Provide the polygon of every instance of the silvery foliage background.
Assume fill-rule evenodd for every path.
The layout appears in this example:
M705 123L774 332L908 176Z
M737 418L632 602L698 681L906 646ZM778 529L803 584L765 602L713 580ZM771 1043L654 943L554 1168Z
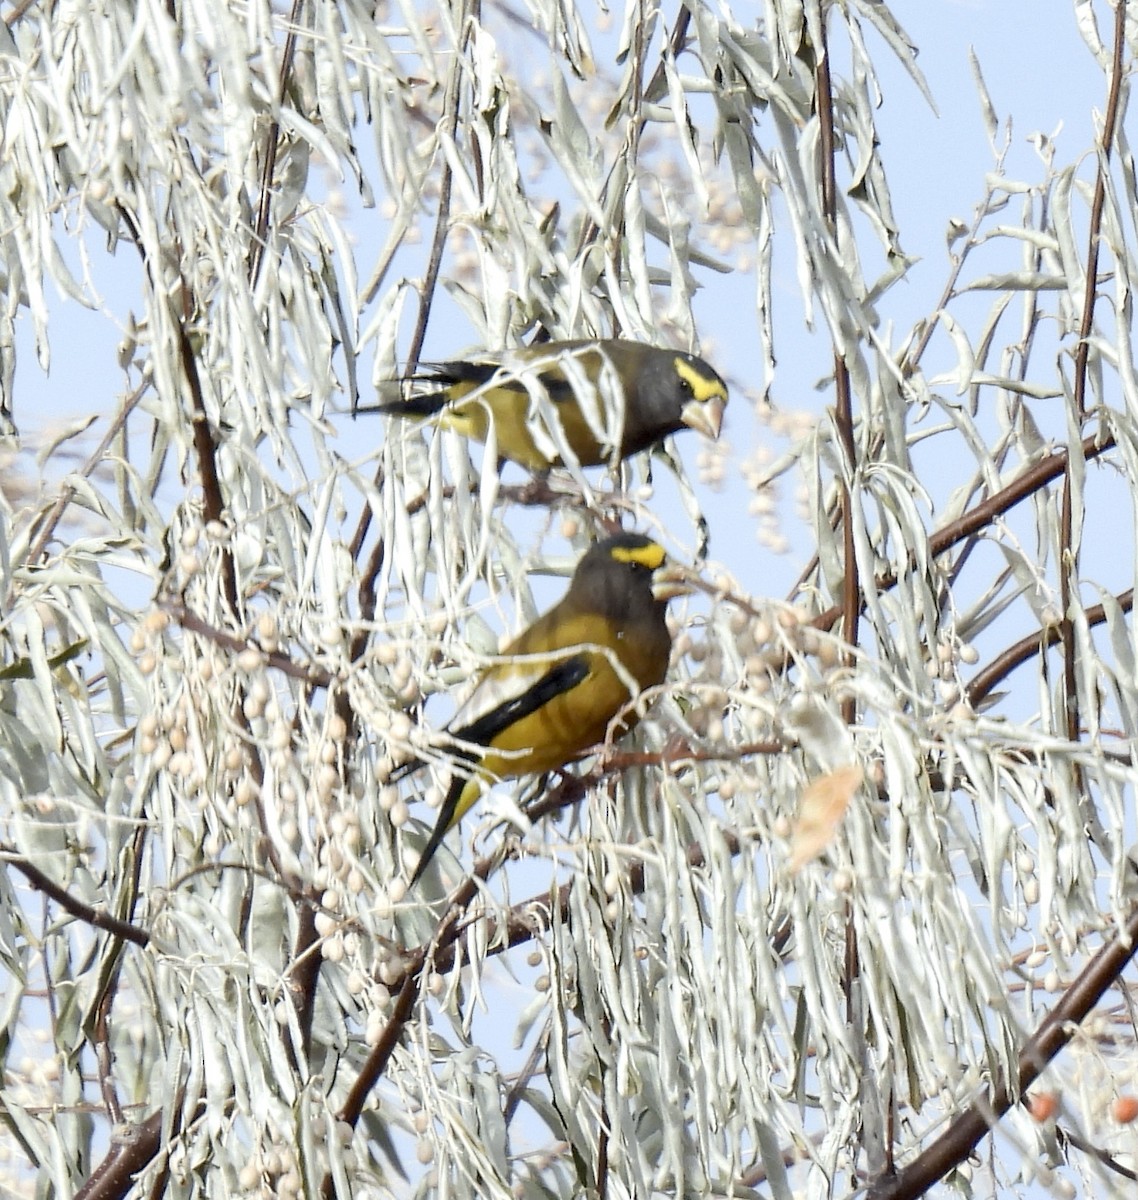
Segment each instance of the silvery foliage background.
M106 1156L113 1124L160 1118L159 1148L143 1165L138 1194L163 1177L172 1194L293 1194L331 1177L345 1194L571 1195L601 1179L612 1194L838 1195L914 1151L992 1077L1012 1078L1023 1037L1133 899L1124 855L1133 831L1130 747L1138 696L1123 590L1132 584L1136 451L1131 343L1135 184L1125 137L1107 195L1085 424L1071 401L1094 157L1043 162L1031 181L1001 176L1002 127L990 113L995 162L941 298L914 329L894 323L890 302L908 259L878 148L874 56L894 55L913 76L903 104L924 103L915 53L887 6L873 2L692 5L683 53L663 53L678 13L632 3L607 15L563 0L525 5L299 4L283 101L279 73L290 17L278 5L86 1L12 10L1 29L2 387L16 424L33 424L36 364L16 357L15 324L31 325L37 363L86 351L55 336L60 294L101 314L123 371L119 384L93 379L88 462L43 488L11 457L3 501L0 735L3 843L81 904L133 923L147 944L125 942L30 887L17 866L0 874L7 1169L64 1194ZM591 525L576 507L528 507L481 452L426 433L380 443L378 421L336 422L407 357L443 192L451 230L431 298L439 348L508 342L539 320L555 335L610 331L693 344L696 281L711 298L745 265L760 336L733 351L733 429L763 416L746 398L776 378L770 303L773 254L792 255L808 320L846 361L851 379L858 465L848 470L826 414L754 486L805 476L819 558L794 607L749 593L722 537L702 573L716 593L673 608L682 629L669 687L635 744L693 750L605 777L585 810L522 835L531 863L505 866L462 912L456 971L416 966L439 926L438 881L404 898L401 838L419 845L423 776L389 782L393 762L422 736L409 718L420 698L453 688L536 609L534 568L567 569ZM1080 736L1067 737L1057 654L1033 655L975 712L961 689L1000 650L1058 621L1058 487L1044 489L938 557L927 540L1047 451L1101 427L1116 437L1107 470L1073 459ZM1126 1149L1106 1105L1134 1077L1133 1030L1121 1000L1064 1059L1064 1119L1101 1149ZM795 876L785 866L804 784L852 760L868 777L824 855ZM842 536L830 517L840 478L852 487L864 616L850 663L836 636L800 624L841 600ZM1047 1131L1018 1109L1007 1118L993 1172L1012 1189L1054 1159ZM816 65L826 15L839 158L836 234L823 209ZM647 492L576 475L554 485L653 529ZM395 1045L354 1129L341 1111L361 1064L386 1035ZM507 902L546 896L516 948L499 945ZM466 862L500 843L509 827L473 821L452 844ZM280 128L263 253L253 236L273 122ZM313 955L322 956L308 1043L297 990ZM1092 4L1076 3L1081 35L1108 71ZM1074 1158L1104 1195L1130 1185L1089 1158ZM203 461L212 460L225 513L211 520ZM210 435L195 443L195 386ZM1107 527L1107 555L1080 541Z

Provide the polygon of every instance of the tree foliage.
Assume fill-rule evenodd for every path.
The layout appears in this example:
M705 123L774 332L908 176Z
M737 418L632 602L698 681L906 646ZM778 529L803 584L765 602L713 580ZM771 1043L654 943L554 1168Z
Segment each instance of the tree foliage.
M649 5L422 3L101 2L16 5L0 24L1 392L8 427L0 532L0 890L4 1152L11 1185L45 1195L621 1195L914 1196L929 1191L1129 1195L1133 1187L1134 1010L1125 971L1138 927L1132 856L1138 682L1130 624L1138 483L1138 392L1131 341L1138 191L1124 125L1135 33L1127 3L1073 2L1078 34L1103 74L1099 138L1068 161L1042 138L1036 179L1008 175L1008 135L974 70L995 156L971 220L951 226L946 276L915 322L901 289L914 263L889 193L906 164L887 161L877 127L881 106L932 102L902 24L877 0ZM588 541L618 524L658 534L703 588L677 607L673 669L636 734L555 778L495 790L415 891L405 885L447 774L446 718L467 677L548 600ZM534 481L434 426L388 430L361 410L408 362L542 337L625 336L706 349L719 327L736 440L757 429L766 445L750 455L692 449L606 473L565 469ZM747 545L765 539L785 481L805 481L800 583L784 598L761 595ZM88 418L49 434L35 405L37 372L62 355L91 357ZM819 411L790 415L778 364L809 344L826 358ZM94 312L100 347L68 344L62 297ZM775 322L775 295L792 272L802 303ZM736 508L715 507L713 485L730 478ZM113 345L121 378L97 362Z

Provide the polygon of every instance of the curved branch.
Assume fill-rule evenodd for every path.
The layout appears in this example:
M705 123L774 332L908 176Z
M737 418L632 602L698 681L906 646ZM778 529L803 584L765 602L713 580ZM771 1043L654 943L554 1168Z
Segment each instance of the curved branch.
M993 520L1065 473L1070 453L1063 449L1052 452L1026 468L1007 485L949 524L929 535L927 548L930 556L938 556L966 538L980 531ZM1088 462L1116 446L1116 438L1112 432L1088 435L1081 444L1081 452ZM812 619L811 625L822 630L830 630L842 615L842 606L833 606ZM878 590L886 590L898 584L897 572L885 572L874 581Z
M129 1192L136 1175L148 1166L161 1149L161 1136L163 1124L163 1110L159 1109L138 1124L129 1124L116 1131L109 1152L75 1194L75 1200L117 1200Z
M970 681L965 691L965 699L974 709L982 703L996 685L1016 668L1035 655L1059 643L1062 639L1061 625L1055 624L1044 628L1021 639L994 659ZM1097 605L1085 611L1084 616L1088 626L1094 627L1106 621L1105 605ZM1130 612L1133 607L1134 589L1129 589L1114 598L1123 612Z
M943 1135L894 1176L875 1182L867 1191L868 1200L914 1200L961 1163L1071 1039L1076 1029L1118 977L1138 949L1138 908L1133 909L1124 927L1093 957L1025 1045L1019 1056L1016 1079L999 1081L988 1095L978 1100L951 1123Z
M149 946L150 936L145 930L79 901L38 868L8 845L0 843L0 857L21 872L36 889L46 895L76 919L109 933L114 938L143 947Z
M252 252L248 275L250 285L255 286L257 281L267 245L272 194L272 181L276 166L280 131L279 116L274 116L270 123L266 137L257 216L253 235ZM289 22L278 79L278 105L283 106L288 78L291 72L296 49L297 38L296 33L305 0L294 0Z

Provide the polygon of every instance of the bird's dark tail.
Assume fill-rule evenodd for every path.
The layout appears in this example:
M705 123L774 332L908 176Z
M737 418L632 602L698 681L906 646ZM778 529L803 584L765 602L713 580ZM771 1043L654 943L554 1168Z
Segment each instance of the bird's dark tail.
M412 392L397 399L379 401L366 411L412 419L417 418L427 419L434 416L444 408L448 401L448 394L445 390Z
M468 776L456 771L452 777L446 797L440 809L436 823L427 842L420 854L418 862L409 884L409 889L414 887L431 861L453 822L458 803L465 786L469 780Z
M410 418L429 418L441 411L456 396L452 389L459 388L459 395L464 394L488 382L500 369L494 363L454 361L421 365L414 373L402 379L382 385L381 395L395 393L399 398L381 399L369 411Z

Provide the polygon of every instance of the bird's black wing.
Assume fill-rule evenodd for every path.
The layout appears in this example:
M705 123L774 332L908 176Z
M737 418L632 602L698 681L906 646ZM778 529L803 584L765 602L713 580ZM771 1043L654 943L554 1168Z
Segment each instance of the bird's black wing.
M467 361L460 360L434 364L410 377L412 381L427 383L443 388L465 383L478 387L490 382L497 374L502 373L502 378L494 385L503 389L523 392L527 390L520 378L510 374L511 366L497 361L477 360ZM547 365L537 372L537 378L554 401L572 398L575 394L571 383L552 357ZM512 369L521 369L520 365Z
M412 374L397 382L399 387L408 391L397 399L380 401L368 408L368 412L391 413L399 416L428 418L437 414L451 401L451 387L465 383L477 388L487 384L502 371L502 363L486 360L456 360L422 365ZM569 381L552 367L538 373L538 378L552 401L561 402L574 398L575 393ZM495 385L496 389L525 393L527 389L520 379L505 374Z
M503 702L464 728L452 731L457 739L487 747L497 735L539 709L555 697L578 685L588 674L589 666L587 654L577 654L555 664L517 697ZM431 835L421 853L409 886L414 886L430 862L450 827L469 775L455 771ZM458 751L458 757L472 764L476 756L469 751Z
M451 731L457 739L483 746L489 746L497 735L534 712L554 698L581 683L589 671L588 655L580 653L558 661L516 697L504 701L466 726Z

